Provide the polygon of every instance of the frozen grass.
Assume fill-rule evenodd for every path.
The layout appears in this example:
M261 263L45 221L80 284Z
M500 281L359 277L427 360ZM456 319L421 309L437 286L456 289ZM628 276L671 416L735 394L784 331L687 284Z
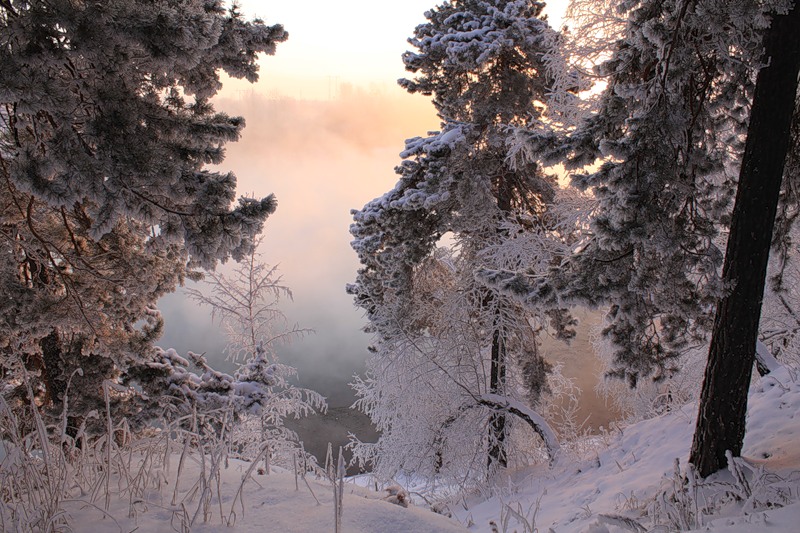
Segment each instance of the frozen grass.
M380 483L365 476L346 481L334 453L321 469L299 448L278 448L264 442L248 462L230 454L231 421L224 410L200 414L195 411L136 437L107 410L102 415L106 433L92 438L80 430L74 438L66 433L64 416L48 427L35 408L28 407L25 422L0 397L0 425L4 434L0 451L0 531L90 531L94 533L142 531L261 531L292 532L323 531L399 533L465 531L520 533L536 532L605 533L656 531L793 532L800 518L800 395L798 377L784 367L757 381L752 388L743 458L732 458L729 469L704 480L698 478L686 463L693 430L696 405L673 406L660 416L591 436L575 430L575 439L563 446L560 458L552 468L543 463L510 471L470 494L458 494L455 487L437 486L412 476ZM452 514L463 526L445 518Z
M12 410L0 395L0 532L48 532L91 531L95 533L145 531L261 531L269 523L268 531L334 531L349 532L394 531L465 531L459 524L423 509L407 509L384 500L386 496L344 481L344 463L340 455L322 468L299 446L262 442L258 452L247 460L235 459L231 453L233 420L229 409L200 413L195 409L139 436L130 433L124 420L115 421L108 406L102 416L106 425L106 434L92 437L81 431L75 439L65 432L67 416L48 428L34 404L23 412ZM31 418L32 423L23 423L19 417Z

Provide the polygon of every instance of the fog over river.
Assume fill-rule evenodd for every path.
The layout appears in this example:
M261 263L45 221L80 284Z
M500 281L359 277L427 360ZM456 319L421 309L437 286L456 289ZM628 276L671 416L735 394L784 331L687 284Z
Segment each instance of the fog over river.
M230 114L245 116L247 124L240 142L229 144L222 168L237 174L240 193L261 197L274 192L278 200L278 211L267 220L261 252L264 262L278 266L284 282L293 292L294 300L282 302L281 308L291 323L316 332L278 350L281 362L298 368L301 386L316 390L328 398L330 414L303 421L296 426L311 451L323 450L328 440L340 445L351 430L365 440L375 437L363 415L348 409L355 399L348 385L354 374L363 373L370 338L360 331L364 324L363 312L355 308L344 287L355 279L358 261L350 246L350 209L360 209L365 203L389 190L398 179L392 170L399 162L404 140L437 128L438 122L426 98L407 95L395 87L375 85L365 89L339 83L332 88L329 100L298 100L284 96L267 96L254 92L241 92L234 97L216 99L216 107ZM161 300L159 305L166 319L166 332L159 345L185 352L205 353L211 364L222 370L232 372L236 367L224 357L225 340L220 328L211 321L210 310L192 302L180 291ZM610 414L593 392L599 367L591 354L586 328L582 326L580 335L570 345L544 340L543 347L548 360L565 362L564 374L575 378L584 392L579 419L587 418L590 427L606 425ZM582 318L590 327L594 320L588 315ZM222 265L220 270L227 271L231 265Z

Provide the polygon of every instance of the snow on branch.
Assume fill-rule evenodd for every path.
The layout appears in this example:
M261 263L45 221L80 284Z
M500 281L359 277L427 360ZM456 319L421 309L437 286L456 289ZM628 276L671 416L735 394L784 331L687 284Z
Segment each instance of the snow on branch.
M761 340L757 340L756 343L756 354L755 352L756 359L759 365L767 370L767 373L771 373L781 368L782 366L780 362L776 359L765 344Z
M475 271L476 280L488 287L513 298L526 306L540 305L551 302L556 296L551 285L524 273L501 269L494 269L480 268Z
M507 412L514 415L528 424L543 440L551 464L553 464L559 453L560 447L556 433L550 426L543 417L521 402L517 400L504 396L496 394L483 394L475 398L479 404L494 410L499 411Z

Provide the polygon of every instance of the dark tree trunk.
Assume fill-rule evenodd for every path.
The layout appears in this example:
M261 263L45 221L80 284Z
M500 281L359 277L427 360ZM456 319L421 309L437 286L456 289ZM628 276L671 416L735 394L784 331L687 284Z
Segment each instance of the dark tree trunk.
M503 311L501 301L495 301L495 306L492 336L490 378L490 393L504 395L508 392L505 390L507 357L506 338L507 333L503 325ZM507 468L508 458L506 443L507 425L506 414L502 412L496 412L491 415L490 424L488 468L490 472L497 467ZM511 212L511 203L513 195L513 181L508 179L505 174L497 177L496 189L497 205L500 211L505 214ZM498 234L505 236L505 230L498 228ZM489 301L497 299L496 295L490 297Z
M723 270L723 280L732 287L732 292L718 303L690 459L703 478L727 466L726 450L736 456L740 455L745 432L747 397L753 365L769 253L783 170L790 139L790 126L795 104L800 66L800 9L796 0L793 9L786 15L775 16L765 36L765 66L758 75Z
M497 394L505 394L504 386L506 378L506 362L505 333L498 324L500 311L498 309L493 335L491 351L490 386L490 393ZM506 414L502 412L495 412L491 415L490 424L490 439L488 465L490 471L498 467L506 468L508 460L505 442L506 438Z
M57 331L54 328L50 333L40 341L40 345L42 352L42 367L41 378L45 388L45 397L44 402L47 407L52 407L62 401L66 386L61 378L64 364L63 358L64 352L64 346Z

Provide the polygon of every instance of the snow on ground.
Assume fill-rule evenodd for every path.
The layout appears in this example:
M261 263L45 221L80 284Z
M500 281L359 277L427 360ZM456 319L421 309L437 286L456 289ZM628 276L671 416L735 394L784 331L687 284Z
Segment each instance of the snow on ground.
M72 531L98 533L140 532L145 533L177 532L190 531L194 533L228 532L233 533L311 533L334 531L334 513L332 485L309 474L306 479L308 486L301 478L296 481L294 473L282 471L272 472L268 475L252 475L243 492L244 505L233 501L248 464L240 461L231 460L228 468L221 471L221 483L222 505L215 497L210 505L211 518L203 524L202 511L191 527L184 527L192 518L199 499L194 497L185 507L169 505L173 489L168 486L159 493L153 492L146 502L139 502L132 506L136 516L129 517L130 501L113 501L109 513L114 519L104 518L100 503L90 506L83 502L75 502L68 506ZM342 531L348 533L434 533L467 533L466 529L456 522L426 509L413 507L406 508L381 500L385 495L346 482L343 503ZM198 476L198 465L190 465L180 486L181 493L191 489L190 480ZM220 515L233 518L231 527L222 523Z
M499 532L614 533L625 531L710 531L724 533L800 531L800 384L797 377L784 368L756 382L751 393L743 460L738 463L748 483L737 481L734 472L721 472L706 480L688 481L686 464L694 426L696 406L684 406L666 414L594 438L594 451L580 460L565 451L552 469L542 464L507 474L481 495L472 495L450 504L449 509L463 525L427 509L424 501L412 492L412 505L406 508L381 500L386 495L361 486L372 484L363 475L345 484L342 531L348 533L403 533L492 532L491 520ZM161 490L152 490L144 501L112 500L109 512L114 518L104 518L102 500L90 505L84 500L66 504L73 531L98 533L191 531L202 533L221 532L298 533L334 531L333 491L330 482L307 475L308 486L291 472L280 471L265 475L254 475L244 484L243 505L234 499L248 464L234 460L222 471L219 489L223 501L212 498L207 522L198 510L198 496L188 497L201 470L195 459L182 474L178 492L185 507L171 505L177 459L173 460L172 477L164 476ZM233 525L224 525L223 515Z
M624 531L673 531L677 530L716 531L729 533L770 531L779 532L800 531L800 412L800 385L796 376L784 368L759 380L751 390L743 455L747 466L742 466L749 481L749 497L730 472L721 472L694 486L684 480L697 407L688 405L656 418L641 422L603 437L604 441L593 456L580 461L565 457L552 469L540 465L516 472L497 483L495 497L467 499L468 509L454 506L453 511L461 521L474 523L472 531L490 531L489 520L493 520L503 532L504 519L508 532L539 531L601 533ZM704 516L697 510L705 506L713 508L716 516ZM640 530L631 522L619 517L633 519L645 528ZM681 473L676 477L676 460ZM660 523L653 523L653 513ZM740 495L737 502L732 494Z

